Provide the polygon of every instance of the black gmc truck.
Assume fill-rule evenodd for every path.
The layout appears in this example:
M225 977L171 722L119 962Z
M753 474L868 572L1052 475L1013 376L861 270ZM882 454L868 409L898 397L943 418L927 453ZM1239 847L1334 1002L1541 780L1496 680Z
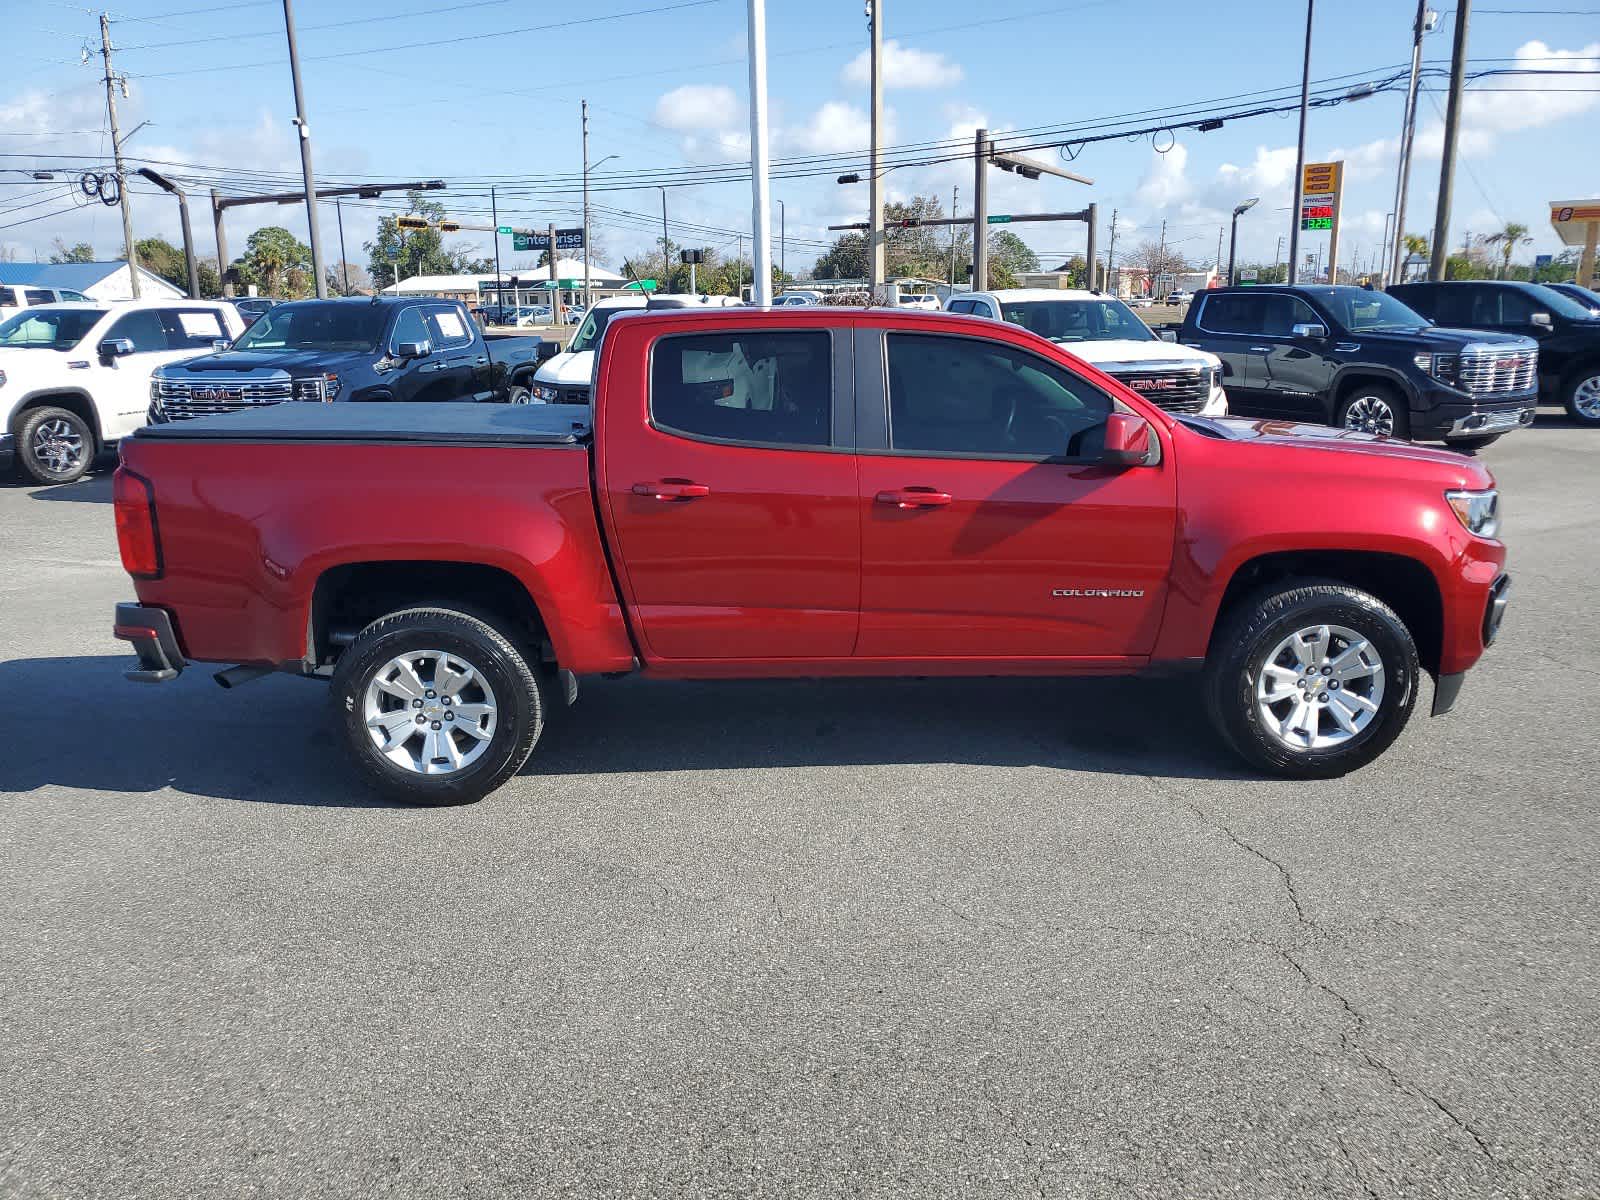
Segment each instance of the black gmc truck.
M532 381L539 364L560 348L537 337L501 337L488 342L462 303L431 297L305 300L275 305L260 316L231 346L221 343L215 353L158 368L152 376L149 421L156 424L280 402L530 402Z
M1222 361L1230 411L1235 414L1310 421L1396 437L1444 441L1453 449L1474 450L1490 443L1506 432L1533 423L1538 397L1538 344L1530 338L1495 332L1441 328L1385 292L1349 286L1264 286L1209 289L1195 295L1176 340L1216 354Z

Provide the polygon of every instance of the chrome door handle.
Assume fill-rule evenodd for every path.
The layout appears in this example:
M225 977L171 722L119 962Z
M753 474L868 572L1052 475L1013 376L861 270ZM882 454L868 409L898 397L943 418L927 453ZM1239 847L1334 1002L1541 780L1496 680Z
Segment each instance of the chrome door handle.
M1256 353L1270 353L1274 347L1268 346L1252 346L1248 348L1249 352Z

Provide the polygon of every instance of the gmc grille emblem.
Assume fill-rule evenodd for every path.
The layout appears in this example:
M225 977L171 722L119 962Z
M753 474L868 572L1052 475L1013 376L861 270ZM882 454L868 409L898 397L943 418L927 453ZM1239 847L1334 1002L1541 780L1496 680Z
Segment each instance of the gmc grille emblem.
M1179 385L1177 380L1163 378L1153 379L1135 379L1131 381L1131 385L1136 391L1175 390Z
M192 394L193 399L201 401L238 401L243 399L243 389L238 387L231 388L225 387L202 387L193 389Z

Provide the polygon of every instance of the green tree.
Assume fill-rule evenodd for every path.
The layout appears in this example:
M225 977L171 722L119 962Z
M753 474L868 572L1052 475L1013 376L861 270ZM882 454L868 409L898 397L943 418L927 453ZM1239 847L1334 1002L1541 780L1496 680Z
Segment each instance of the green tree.
M1430 244L1427 236L1416 234L1407 234L1402 237L1402 242L1405 252L1401 262L1400 277L1397 282L1405 282L1414 262L1428 263L1430 256Z
M1549 264L1542 267L1535 267L1530 274L1531 281L1541 283L1575 280L1579 264L1580 252L1575 248L1569 248L1554 256Z
M364 243L364 248L369 254L368 270L374 287L381 289L395 283L395 263L403 279L424 274L481 274L493 272L492 259L481 257L469 245L444 246L441 232L435 228L401 230L396 216L385 216L379 221L375 239ZM444 204L428 199L420 191L407 192L408 207L405 214L420 217L435 225L447 217Z
M1041 268L1038 256L1018 235L1007 229L996 229L988 235L990 286L998 288L1015 286L1017 277L1025 273L1036 272Z
M187 266L183 251L158 237L140 239L135 244L135 255L140 266L186 292L188 287Z
M955 231L956 279L969 277L972 244L970 228L963 226L897 226L902 220L941 220L947 215L938 196L916 196L907 201L885 204L885 249L886 271L890 278L905 277L945 280L950 274L951 230ZM866 279L869 273L867 236L859 232L845 232L815 263L812 274L816 279ZM991 255L995 242L991 235Z
M1532 240L1527 225L1517 222L1507 222L1502 229L1483 238L1483 244L1497 246L1501 261L1499 278L1505 279L1510 268L1512 256L1518 246L1531 244Z
M49 260L52 264L75 263L83 263L95 261L95 251L89 243L80 242L68 247L60 237L56 237L52 242L53 250Z
M239 284L254 284L262 295L286 299L302 298L314 292L310 249L282 227L269 226L256 230L247 240L244 254L231 265L230 269L237 272Z

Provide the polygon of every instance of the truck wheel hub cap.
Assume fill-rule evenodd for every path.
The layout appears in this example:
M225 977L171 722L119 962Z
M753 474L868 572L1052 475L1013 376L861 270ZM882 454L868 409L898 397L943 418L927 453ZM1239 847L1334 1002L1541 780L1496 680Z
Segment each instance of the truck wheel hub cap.
M1574 405L1583 416L1590 419L1600 419L1600 375L1595 375L1581 381L1574 390Z
M1385 435L1392 434L1394 426L1394 416L1388 405L1381 399L1371 396L1363 396L1352 402L1346 414L1345 424L1347 428L1362 432Z
M1344 745L1368 728L1381 706L1385 688L1384 664L1375 647L1360 634L1344 626L1323 624L1305 627L1282 639L1266 656L1256 681L1255 693L1258 715L1265 730L1280 743L1296 751L1320 750Z
M469 767L482 756L495 736L498 718L497 702L486 678L478 668L462 657L439 650L410 650L389 660L372 674L363 696L363 718L372 743L383 756L402 770L425 775L448 775Z
M35 431L32 440L32 450L35 460L49 470L58 473L73 469L82 461L84 450L84 440L65 419L55 419L40 423Z

